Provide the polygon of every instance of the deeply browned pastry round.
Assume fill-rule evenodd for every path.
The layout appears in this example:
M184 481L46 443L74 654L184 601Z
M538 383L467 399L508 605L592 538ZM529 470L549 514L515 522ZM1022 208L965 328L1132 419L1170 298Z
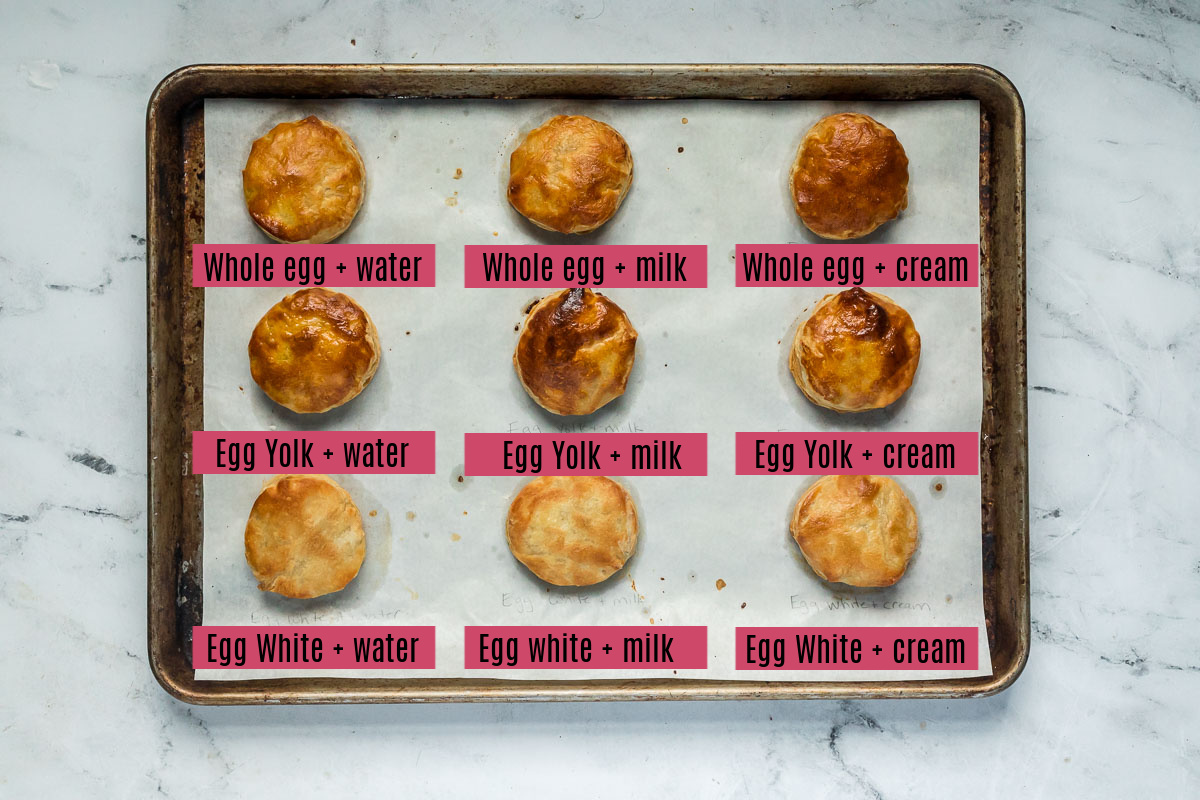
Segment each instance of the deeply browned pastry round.
M627 143L617 131L608 125L585 116L566 116L558 115L530 132L511 155L507 196L513 207L539 227L563 233L583 233L596 229L613 216L626 194L632 181L633 159Z
M345 489L325 475L280 475L265 486L253 505L245 531L245 556L261 590L274 592L291 598L312 598L342 590L358 573L365 555L365 535L359 510Z
M506 537L512 554L542 580L558 586L586 586L601 582L622 568L637 547L638 525L635 505L624 488L611 479L597 476L557 476L536 478L523 487L511 504L507 518Z
M902 577L918 543L917 517L909 499L898 483L887 477L861 475L823 476L808 489L797 504L791 524L791 533L806 560L817 575L825 580L863 587L891 586Z
M908 161L904 150L893 132L865 114L840 113L820 119L808 132L801 143L791 171L791 190L796 211L806 226L818 236L833 239L849 239L864 236L898 215L907 205Z
M789 367L795 381L803 393L815 404L841 412L850 412L881 408L893 403L910 387L918 365L921 347L920 337L908 313L888 297L856 288L828 295L819 302L806 322L798 328L789 353Z
M248 345L251 375L263 391L276 402L298 413L320 413L341 405L354 398L369 384L378 367L381 351L377 329L367 313L349 296L321 288L310 288L288 295L270 309L256 325Z
M591 413L623 394L633 365L637 333L623 310L608 298L585 288L575 288L548 295L536 303L526 316L513 359L518 378L529 395L544 409L560 415L582 415Z
M365 166L351 138L339 128L314 116L309 116L301 120L281 123L254 142L242 176L246 205L252 219L270 238L287 243L325 243L341 235L350 226L362 203L365 186Z

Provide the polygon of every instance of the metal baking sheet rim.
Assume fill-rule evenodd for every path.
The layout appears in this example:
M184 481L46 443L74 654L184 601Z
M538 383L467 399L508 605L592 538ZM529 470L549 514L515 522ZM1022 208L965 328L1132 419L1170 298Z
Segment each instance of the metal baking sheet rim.
M199 705L323 703L776 699L955 698L989 696L1010 687L1026 665L1030 644L1029 607L1025 290L1025 115L1017 89L997 70L974 64L465 65L194 65L171 72L152 93L147 113L148 583L148 655L153 674L169 695ZM981 442L985 602L993 675L946 680L899 681L771 682L661 679L564 681L558 680L293 678L276 680L198 681L188 659L191 625L203 604L199 578L201 482L190 470L190 432L201 418L203 292L189 287L189 243L203 240L203 101L204 97L382 97L503 98L568 96L643 99L977 99L981 109L981 290L984 294L984 407Z

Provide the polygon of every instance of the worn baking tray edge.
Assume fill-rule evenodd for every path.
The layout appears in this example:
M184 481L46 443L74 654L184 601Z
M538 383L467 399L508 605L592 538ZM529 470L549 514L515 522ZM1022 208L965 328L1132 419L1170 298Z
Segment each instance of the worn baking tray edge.
M280 703L721 699L955 698L988 696L1013 685L1029 655L1027 428L1025 342L1025 129L1023 105L1015 87L997 70L974 64L781 65L193 65L170 73L153 92L147 110L148 468L148 655L153 674L167 692L185 702L208 705ZM981 109L981 289L984 296L984 411L981 429L981 480L994 489L983 505L985 592L993 675L950 680L801 682L639 679L574 681L550 680L303 678L225 681L197 681L186 652L201 603L201 481L190 469L190 430L202 427L202 364L195 356L202 342L203 292L190 287L190 241L203 241L203 165L187 158L203 135L201 101L207 97L369 97L520 98L557 96L644 99L977 99Z

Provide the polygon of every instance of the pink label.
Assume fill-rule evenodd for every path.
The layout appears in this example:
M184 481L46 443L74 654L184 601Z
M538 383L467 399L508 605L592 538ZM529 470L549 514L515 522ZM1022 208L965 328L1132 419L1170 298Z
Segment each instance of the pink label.
M979 279L979 245L835 244L737 244L735 253L736 285L740 287L800 286L805 287L851 287L950 286L977 287Z
M433 669L435 665L435 628L431 626L194 626L193 631L192 656L194 669Z
M464 630L464 666L468 669L703 669L707 668L707 627L698 626L466 626Z
M194 244L192 265L193 287L268 287L335 287L390 286L431 287L435 286L435 246L431 244L258 244L248 245Z
M598 475L617 476L650 475L707 476L707 433L669 433L531 434L465 433L465 474L476 476L521 475Z
M979 471L978 433L972 432L805 432L737 432L735 463L737 475L779 474L784 475L841 475L864 474L893 475L977 475Z
M465 250L465 288L507 287L541 287L547 289L568 287L617 288L653 287L685 287L703 288L707 286L707 245L654 246L646 245L526 245L490 246L466 245Z
M433 474L435 470L435 433L431 431L318 431L294 432L228 431L193 431L193 474L272 474L279 473L302 474Z
M965 627L736 627L736 670L973 670L978 668L978 628Z

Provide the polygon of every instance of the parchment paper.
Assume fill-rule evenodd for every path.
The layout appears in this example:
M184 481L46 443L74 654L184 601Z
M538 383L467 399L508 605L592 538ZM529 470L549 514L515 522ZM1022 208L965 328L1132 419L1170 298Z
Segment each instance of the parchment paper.
M734 244L817 241L799 224L787 192L787 174L800 139L817 118L843 109L869 113L896 131L910 158L909 209L865 241L919 243L978 242L978 106L974 101L885 103L713 101L613 102L549 101L322 101L210 100L206 102L206 242L265 242L244 211L240 174L252 141L279 122L314 113L348 130L363 155L369 177L364 207L342 243L437 243L437 287L347 289L375 319L385 351L377 376L361 397L327 415L297 416L263 396L249 375L245 343L260 316L287 292L275 288L206 289L204 410L206 430L378 429L437 430L437 474L422 476L335 476L357 500L368 530L367 560L358 578L341 594L298 602L259 591L244 559L243 534L247 515L267 475L204 477L204 622L208 624L437 624L437 677L464 676L462 629L466 624L701 624L709 626L709 670L496 671L485 677L569 679L668 676L750 680L915 679L990 674L982 601L980 482L977 477L899 477L918 513L922 541L906 575L894 588L873 591L826 584L811 573L787 531L793 505L815 477L734 476L735 430L979 430L982 404L980 293L970 288L883 289L910 312L922 337L922 360L912 389L889 410L839 416L805 401L787 372L786 351L798 321L829 290L734 287ZM463 289L463 244L562 243L709 245L709 289L608 290L640 331L635 365L626 395L588 418L559 418L541 410L522 391L510 363L523 311L537 289ZM637 502L642 529L638 549L626 568L604 584L586 589L555 589L537 580L509 554L503 534L508 504L525 478L462 476L464 431L703 431L709 434L709 476L701 478L622 477ZM508 155L522 135L555 113L584 113L609 122L627 138L636 161L633 187L615 218L593 236L573 239L535 229L505 202ZM735 672L734 629L737 625L979 626L980 666L974 672ZM297 672L201 670L202 680L289 675L428 676L428 671Z

